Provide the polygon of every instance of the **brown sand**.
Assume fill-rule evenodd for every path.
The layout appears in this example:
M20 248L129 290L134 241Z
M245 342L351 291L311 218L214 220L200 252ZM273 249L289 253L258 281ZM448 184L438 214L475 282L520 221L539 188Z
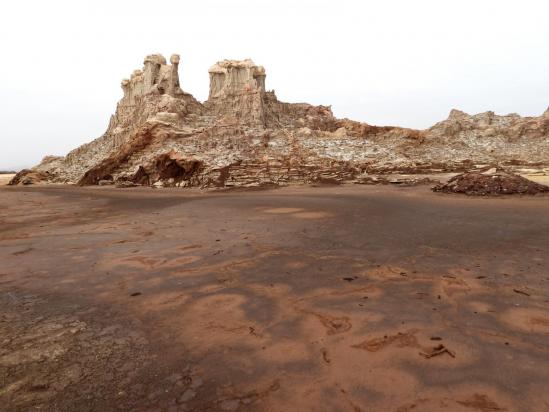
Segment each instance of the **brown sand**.
M16 175L14 174L0 174L0 186L3 186L8 184L11 179Z
M284 411L549 411L549 197L480 199L430 193L428 187L402 188L384 187L285 188L276 191L208 193L172 190L50 187L4 187L0 191L0 410L107 411L111 410Z

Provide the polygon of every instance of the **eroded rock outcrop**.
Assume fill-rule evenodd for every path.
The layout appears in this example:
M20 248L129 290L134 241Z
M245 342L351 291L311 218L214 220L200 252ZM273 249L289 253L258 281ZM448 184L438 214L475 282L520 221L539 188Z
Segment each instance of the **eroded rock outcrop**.
M11 183L16 184L27 182L77 183L83 185L126 183L148 185L216 187L276 185L321 182L370 182L372 174L395 172L409 173L451 171L464 171L485 165L514 166L548 165L549 161L549 111L539 117L524 118L517 115L498 116L491 112L472 116L454 109L448 119L426 130L374 126L346 119L336 119L329 106L279 102L274 92L266 89L266 70L249 60L224 60L210 67L210 88L208 100L202 104L181 89L178 72L179 56L173 55L168 63L163 56L157 54L145 57L143 69L134 71L130 78L122 81L123 94L103 136L74 150L64 157L49 157L31 170L22 172Z
M227 116L245 124L265 126L266 117L264 104L265 96L265 68L255 65L252 60L248 59L243 61L225 60L216 63L209 69L210 83L209 96L206 105L212 113L218 116Z
M481 171L464 173L454 176L446 183L437 185L433 187L433 191L447 193L457 193L470 195L474 196L522 194L528 194L530 195L549 192L549 187L536 183L518 175L494 168Z

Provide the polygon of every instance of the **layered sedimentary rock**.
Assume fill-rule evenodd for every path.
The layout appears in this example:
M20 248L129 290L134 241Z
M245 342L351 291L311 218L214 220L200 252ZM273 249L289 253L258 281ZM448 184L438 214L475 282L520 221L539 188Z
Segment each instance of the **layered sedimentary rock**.
M146 185L215 187L264 185L319 182L370 181L369 174L395 172L413 173L417 172L464 171L482 165L517 166L546 165L549 161L549 111L539 117L498 116L491 112L472 116L453 110L448 119L427 130L416 130L394 127L379 127L345 119L335 119L329 106L318 106L280 102L273 91L266 91L266 70L250 61L223 60L210 68L210 88L208 100L202 104L181 89L178 73L179 55L172 56L169 65L160 54L145 57L143 69L134 71L130 78L122 81L123 95L104 135L74 150L64 157L48 157L37 166L16 176L13 183L45 181L56 183L75 183L86 185L128 182Z
M229 116L251 125L265 126L265 109L264 105L265 97L265 70L262 66L258 66L248 59L243 61L227 60L216 63L209 69L210 81L209 97L206 105L211 112L218 116Z

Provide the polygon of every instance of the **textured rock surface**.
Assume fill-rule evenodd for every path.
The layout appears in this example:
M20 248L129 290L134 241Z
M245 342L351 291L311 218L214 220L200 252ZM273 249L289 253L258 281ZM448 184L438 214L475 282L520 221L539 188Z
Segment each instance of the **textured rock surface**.
M239 121L254 125L265 126L265 109L264 105L265 97L265 68L256 65L249 59L243 61L225 60L217 63L209 69L210 79L210 88L207 106L212 113L218 116L224 116L237 117Z
M20 173L12 184L22 183L26 175L33 174L30 182L77 183L84 185L126 181L148 185L212 187L278 185L297 183L354 181L366 182L371 174L464 171L489 165L516 167L542 166L549 164L549 111L539 117L499 116L489 112L473 116L454 110L447 119L426 130L414 130L396 127L380 127L334 117L329 106L317 106L279 102L274 92L265 90L265 69L249 60L240 61L224 60L210 67L210 90L208 100L202 104L181 89L178 74L179 55L172 56L169 65L161 55L150 55L145 58L143 69L134 71L130 78L122 81L123 95L104 135L74 150L64 157L49 157L31 170Z
M549 192L549 187L531 181L515 174L492 168L484 171L465 173L452 177L447 183L434 186L433 191L448 193L461 193L471 195L483 196L488 195L523 194L533 194Z

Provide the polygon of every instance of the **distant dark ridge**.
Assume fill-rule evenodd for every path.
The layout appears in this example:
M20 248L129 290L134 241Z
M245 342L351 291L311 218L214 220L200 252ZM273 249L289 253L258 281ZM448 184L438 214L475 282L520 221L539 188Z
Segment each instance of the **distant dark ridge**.
M15 174L18 172L14 171L8 171L0 170L0 174Z

